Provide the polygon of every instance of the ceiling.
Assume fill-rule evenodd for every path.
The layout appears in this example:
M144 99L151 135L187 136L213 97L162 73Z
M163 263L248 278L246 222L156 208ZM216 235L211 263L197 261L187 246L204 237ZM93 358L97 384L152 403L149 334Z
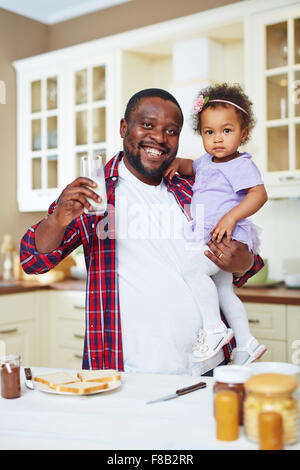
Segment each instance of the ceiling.
M128 2L133 0L0 0L0 8L2 8L29 18L48 24L53 24L83 15L95 11L115 6L119 4Z

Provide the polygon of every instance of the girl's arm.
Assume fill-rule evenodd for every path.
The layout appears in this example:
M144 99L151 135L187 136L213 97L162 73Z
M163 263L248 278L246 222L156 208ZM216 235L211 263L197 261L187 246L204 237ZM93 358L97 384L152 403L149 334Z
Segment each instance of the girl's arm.
M245 197L242 202L235 207L230 211L231 215L238 221L244 218L249 217L254 214L267 202L268 198L265 187L262 183L261 185L255 186L251 188L248 188L247 193Z
M176 172L183 176L195 176L195 173L193 167L193 161L192 159L180 158L175 158L173 162L172 162L164 173L164 177L169 177L171 181Z
M265 186L262 184L247 189L247 193L242 202L236 206L223 216L217 224L212 231L212 240L215 241L220 242L225 234L226 233L228 242L231 238L232 232L237 222L242 219L249 217L258 211L266 202L268 198Z

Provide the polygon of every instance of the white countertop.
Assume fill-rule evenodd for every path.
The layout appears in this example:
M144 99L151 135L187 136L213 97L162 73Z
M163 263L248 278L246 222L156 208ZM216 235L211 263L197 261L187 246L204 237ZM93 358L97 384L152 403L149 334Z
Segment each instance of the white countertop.
M25 387L22 369L22 396L18 399L8 399L0 398L0 449L67 449L144 450L195 450L200 449L257 450L258 446L246 439L241 426L239 440L232 442L222 442L215 439L215 423L213 415L213 378L202 377L198 380L189 376L138 374L122 374L122 386L116 390L89 396L73 396L49 394L37 390L31 391ZM205 381L208 387L169 401L146 405L146 401L174 393L177 389L194 384L198 381ZM52 372L54 369L40 368L32 368L33 374ZM300 443L286 449L300 449Z

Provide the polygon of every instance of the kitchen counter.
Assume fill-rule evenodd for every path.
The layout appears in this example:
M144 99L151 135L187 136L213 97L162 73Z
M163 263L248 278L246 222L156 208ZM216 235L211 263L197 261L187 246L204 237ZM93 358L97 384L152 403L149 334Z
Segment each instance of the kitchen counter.
M300 305L300 289L290 289L285 287L284 283L283 283L276 287L261 287L247 286L234 289L239 298L244 302L263 303L270 303L290 305ZM0 281L0 295L8 294L21 293L37 290L47 289L48 290L64 290L85 291L86 280L69 279L59 282L55 282L48 284L43 284L34 279L31 281L15 281L9 286L2 286Z
M234 289L239 298L244 302L263 303L275 304L296 305L300 305L300 289L293 289L285 287L284 282L277 287L255 287L253 286L237 288Z
M63 281L59 282L55 282L47 284L44 284L34 279L34 276L32 281L28 280L24 281L14 281L6 285L2 279L0 282L0 295L12 294L19 293L24 293L32 291L41 290L52 290L50 289L59 290L66 290L85 291L85 280L67 279Z
M164 402L146 405L146 401L174 393L176 389L197 383L197 378L188 376L141 374L130 374L122 373L122 387L112 391L88 396L72 396L52 394L28 389L22 384L22 397L11 400L0 398L0 449L99 449L114 450L155 449L155 454L160 449L177 449L182 450L197 449L256 450L259 446L245 438L242 427L238 441L222 442L215 439L215 422L213 416L213 388L214 379L209 377L201 377L207 384L207 388ZM32 368L33 374L52 372L54 369L40 368ZM289 449L300 449L300 443L286 448ZM75 375L76 371L69 371Z

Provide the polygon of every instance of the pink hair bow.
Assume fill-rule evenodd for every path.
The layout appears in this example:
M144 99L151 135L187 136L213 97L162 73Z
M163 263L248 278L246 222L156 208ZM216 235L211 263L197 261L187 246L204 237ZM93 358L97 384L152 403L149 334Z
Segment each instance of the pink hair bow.
M209 101L209 97L207 95L204 99L203 95L200 95L198 99L197 99L195 104L194 109L196 112L201 112L203 108L207 103Z

